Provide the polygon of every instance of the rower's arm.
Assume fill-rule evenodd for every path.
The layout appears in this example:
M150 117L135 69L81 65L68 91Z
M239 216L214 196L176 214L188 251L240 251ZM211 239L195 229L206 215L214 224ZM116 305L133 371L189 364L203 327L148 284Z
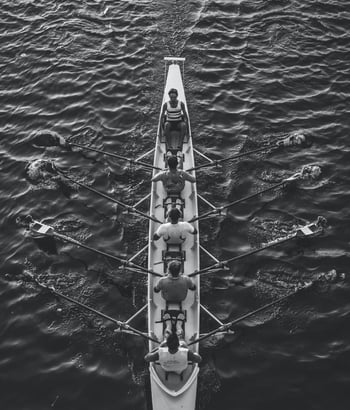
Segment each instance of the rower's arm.
M181 171L183 172L183 176L185 180L192 182L190 183L194 183L196 182L196 178L194 177L189 173L185 171Z
M162 109L161 118L161 122L163 128L166 120L166 111L167 105L168 104L164 103Z
M186 278L188 282L188 289L192 291L195 291L196 290L196 286L194 282L193 282L191 278L187 277Z
M198 354L189 350L188 353L188 361L191 361L196 363L200 363L202 360L201 356Z
M163 174L164 173L160 172L154 176L151 180L152 182L156 182L162 180L162 176Z
M188 115L185 104L182 101L181 103L181 108L183 113L184 121L186 122L187 128L189 123L188 119Z
M192 225L190 223L186 222L186 225L185 225L187 229L186 228L186 232L190 233L190 234L194 235L198 233L197 229Z
M153 236L153 240L157 241L158 240L164 235L164 224L163 224L161 225L160 225L156 231Z
M153 353L151 352L149 353L144 357L145 361L150 362L154 362L159 360L159 355L158 351Z
M155 293L159 293L161 289L161 279L163 278L160 278L156 286L154 286L154 289L153 289Z

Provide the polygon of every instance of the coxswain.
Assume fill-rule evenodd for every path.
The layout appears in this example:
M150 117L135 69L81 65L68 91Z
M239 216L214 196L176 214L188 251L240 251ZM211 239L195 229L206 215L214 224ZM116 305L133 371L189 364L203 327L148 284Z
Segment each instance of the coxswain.
M192 175L185 171L177 169L178 164L178 160L175 156L171 156L168 160L168 170L162 171L157 174L152 178L152 182L162 181L164 187L168 196L173 196L175 195L180 196L181 191L185 188L185 181L189 181L189 182L193 183L197 180Z
M177 208L173 208L169 210L167 215L170 222L165 223L160 225L156 231L153 236L153 240L157 240L163 237L164 241L170 244L180 244L184 242L188 233L194 235L197 233L197 229L194 226L187 222L179 221L179 219L182 215L182 212Z
M173 373L180 374L187 368L189 361L196 363L200 363L202 359L200 355L188 349L188 347L183 342L180 346L179 338L176 334L172 333L167 339L166 346L162 346L157 349L157 351L148 353L145 357L146 362L152 362L159 361L160 365L164 371Z
M161 117L161 125L162 123L166 144L168 149L178 151L182 151L182 147L184 138L188 129L188 115L186 109L185 104L178 99L178 91L173 88L168 91L169 99L163 106ZM171 140L171 132L176 130L179 134L179 138L177 138L175 144Z

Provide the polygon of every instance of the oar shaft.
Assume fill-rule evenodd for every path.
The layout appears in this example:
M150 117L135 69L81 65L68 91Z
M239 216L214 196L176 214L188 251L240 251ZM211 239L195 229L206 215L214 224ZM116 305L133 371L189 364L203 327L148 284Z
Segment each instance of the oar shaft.
M204 213L195 217L188 221L191 223L195 222L195 221L203 219L211 215L219 213L218 212L218 208L214 208L216 209L211 209L211 210Z
M134 263L118 257L116 256L102 251L91 247L65 235L60 234L56 232L53 232L53 236L66 242L71 243L88 250L95 253L116 261L117 261L123 264L127 267L134 268L140 271L145 274L152 274L152 275L161 277L162 275L152 271L150 271L142 266L138 265Z
M284 180L270 187L257 192L253 194L251 194L239 199L222 206L208 211L202 214L197 217L191 219L189 222L194 222L194 221L203 219L211 215L219 213L223 210L228 208L239 204L253 198L257 197L262 194L273 190L288 183L288 180Z
M286 295L268 303L255 310L248 313L232 321L229 324L225 325L230 327L239 323L246 319L259 313L289 298L297 293L301 290L306 288L306 286L304 286Z
M220 163L225 162L229 160L235 160L243 157L246 156L252 155L252 154L268 150L274 148L278 147L274 145L269 145L271 146L267 146L261 147L253 150L242 152L244 153L236 154L235 155L225 158L221 159L216 162Z
M159 341L150 337L139 330L134 328L127 324L114 318L99 311L85 304L58 291L52 287L44 285L40 282L36 281L42 288L47 289L56 295L82 308L97 315L98 316L107 320L115 324L122 329L124 329L134 333L146 339L154 342L159 343Z
M97 249L91 247L74 239L62 234L55 232L54 231L53 236L65 242L71 243L80 247L88 250L92 252L106 257L113 260L117 261L121 263L125 263L127 261L126 260Z
M87 305L80 302L79 301L64 294L51 287L47 286L41 284L41 286L51 291L56 295L82 308L95 314L100 317L105 319L117 325L117 326L121 326L122 322L103 313Z
M238 318L211 331L191 342L187 345L192 345L208 338L222 331L226 331L232 327L240 322L261 312L293 296L300 291L310 287L312 283L301 287L294 291L286 295L264 305Z
M252 255L281 244L289 241L295 238L297 234L292 234L294 235L289 236L278 241L275 241L265 246L248 252L231 258L221 262L220 264L215 264L202 269L196 272L193 272L187 276L191 277L211 271L212 269L219 268L221 264L223 267L229 263L230 263Z
M277 148L278 146L276 145L272 145L274 146L267 146L255 149L255 150L248 151L225 158L213 161L209 163L206 163L186 170L187 172L192 171L193 171L208 167L216 166L220 164L229 160L234 160L260 152L265 151L269 149Z
M281 244L292 240L296 238L296 233L292 235L277 241L273 242L262 247L234 257L228 259L221 263L227 264L231 262L234 262L241 259L252 255Z
M125 204L118 200L104 193L74 179L70 177L56 167L56 171L62 176L68 180L76 184L81 187L94 193L97 195L117 204L122 207L133 212L153 221L158 223L162 223L159 220L129 205Z
M142 161L140 161L134 160L118 154L107 152L103 150L91 147L76 143L72 142L69 142L69 145L77 147L82 149L99 153L118 159L121 159L129 162L133 164L139 165L150 169L162 170L161 168L157 167L155 167L149 164Z
M268 192L286 184L286 181L281 181L281 182L274 185L270 187L257 192L253 194L248 195L244 197L234 201L219 208L221 209L225 209L235 205L237 205L243 202L256 197L264 193Z

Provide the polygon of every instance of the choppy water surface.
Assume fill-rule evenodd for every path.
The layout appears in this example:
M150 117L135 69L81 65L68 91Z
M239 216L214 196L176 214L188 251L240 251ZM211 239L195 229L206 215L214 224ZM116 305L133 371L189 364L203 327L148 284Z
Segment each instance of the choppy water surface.
M127 258L143 247L147 239L147 223L98 198L33 166L34 160L53 160L71 175L130 204L138 201L149 192L149 173L97 154L71 153L57 147L40 148L31 142L39 134L58 135L134 158L153 147L162 94L165 54L186 57L185 82L195 146L215 159L257 147L296 132L313 138L313 145L308 149L292 148L225 163L220 169L205 169L197 173L199 192L218 205L267 187L301 169L304 164L320 165L322 173L316 181L301 183L292 190L275 191L231 210L224 216L201 223L201 243L223 260L289 232L297 222L313 220L319 214L327 218L330 226L324 236L301 244L295 243L232 264L231 270L246 286L238 286L229 274L202 277L202 301L223 320L229 320L287 293L298 283L333 269L345 273L345 280L320 284L286 303L240 324L235 336L219 337L203 342L198 409L287 409L344 410L349 408L350 358L349 328L350 288L348 277L349 243L349 167L348 128L349 121L350 5L347 1L219 1L146 0L134 1L24 1L0 2L1 183L0 370L0 408L10 410L147 409L147 375L143 359L147 347L142 340L114 333L114 327L61 301L35 284L31 275L73 297L124 321L146 302L144 278L119 270L117 264L66 244L36 243L16 223L17 216L27 214L54 225L57 229L89 244ZM215 325L203 318L203 330ZM134 324L145 327L144 318Z

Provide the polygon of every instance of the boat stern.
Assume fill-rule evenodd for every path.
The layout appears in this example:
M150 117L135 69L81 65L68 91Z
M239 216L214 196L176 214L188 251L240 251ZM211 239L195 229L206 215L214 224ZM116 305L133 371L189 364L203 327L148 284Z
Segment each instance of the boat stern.
M161 379L156 369L157 364L150 364L150 374L153 410L194 410L196 402L197 382L199 369L197 364L191 365L191 370L189 375L185 376L186 380L182 381L179 375L173 374L170 373L166 382Z

